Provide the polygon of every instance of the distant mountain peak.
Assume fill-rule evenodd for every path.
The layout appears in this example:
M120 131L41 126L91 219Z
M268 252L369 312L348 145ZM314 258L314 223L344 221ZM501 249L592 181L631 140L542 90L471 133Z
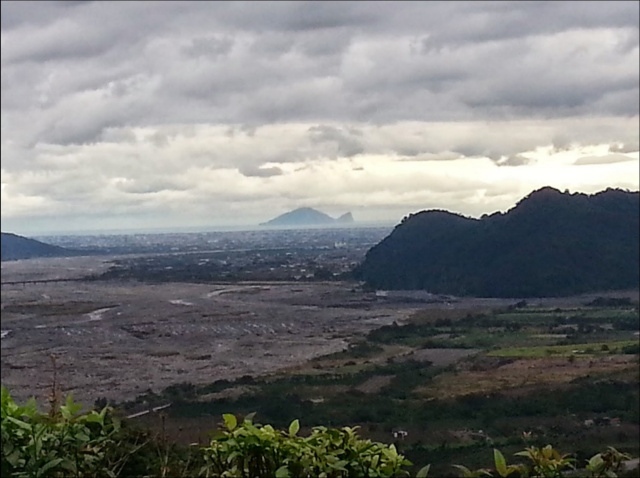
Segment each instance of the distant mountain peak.
M353 223L354 219L350 212L344 214L336 219L322 212L310 207L301 207L280 215L264 223L259 224L262 226L314 226Z
M341 223L351 223L355 222L353 216L351 212L347 212L336 219L336 222Z

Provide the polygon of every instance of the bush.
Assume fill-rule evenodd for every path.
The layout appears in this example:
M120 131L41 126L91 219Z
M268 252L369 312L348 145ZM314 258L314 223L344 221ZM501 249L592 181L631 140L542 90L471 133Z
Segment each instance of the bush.
M640 352L640 344L632 344L634 345L629 345L622 347L621 352L624 354L639 354Z
M276 430L270 425L253 424L251 413L240 424L235 415L223 414L225 428L214 436L208 446L184 448L166 445L166 437L152 438L149 434L123 429L110 407L80 415L81 405L75 404L70 395L62 407L53 400L49 414L39 413L33 398L23 406L16 405L6 388L2 387L1 400L2 427L1 476L18 477L111 477L125 476L166 477L203 476L217 478L267 477L272 478L300 477L351 478L409 476L406 468L413 465L394 446L359 438L356 428L340 428L314 427L306 438L298 435L300 427L298 420L291 422L287 431ZM527 458L529 463L508 465L500 450L494 450L495 469L472 470L460 465L454 465L465 476L506 476L555 477L570 476L563 471L572 469L576 460L560 453L548 445L542 448L532 446L514 455ZM586 471L593 477L614 477L624 469L623 463L631 458L611 447L587 460ZM429 473L429 466L425 466L415 476L423 478Z
M297 420L290 424L288 432L279 431L268 425L254 425L249 415L239 426L234 415L223 415L227 430L218 433L208 446L179 450L167 445L164 438L159 439L131 430L123 431L111 407L80 414L81 405L75 404L70 394L63 406L53 405L50 414L39 413L33 398L24 406L17 405L6 388L2 387L2 443L1 466L2 476L17 477L50 477L185 476L198 475L212 477L317 477L392 477L409 475L404 469L412 464L392 446L363 439L357 436L356 428L338 428L315 427L307 438L298 436L299 424Z
M225 414L224 418L227 429L213 438L209 447L204 449L206 463L200 471L204 476L221 477L301 477L386 477L407 476L408 474L403 468L412 464L398 453L393 445L387 445L359 438L355 428L332 429L324 427L315 427L307 438L298 436L299 423L296 419L290 424L288 432L279 431L268 425L254 425L249 415L239 426L235 415Z
M78 413L82 406L74 403L70 394L63 406L53 406L49 414L39 413L33 398L23 406L18 406L12 398L6 388L2 386L1 391L1 470L2 476L21 477L76 476L116 476L123 466L131 450L120 456L115 453L120 426L119 420L112 415L110 407L105 407L99 412L94 411L84 414Z

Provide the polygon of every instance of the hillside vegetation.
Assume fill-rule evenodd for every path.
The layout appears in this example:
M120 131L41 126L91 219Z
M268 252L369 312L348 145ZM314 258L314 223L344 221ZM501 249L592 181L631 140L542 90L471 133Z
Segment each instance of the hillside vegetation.
M639 282L640 219L640 193L611 189L592 195L563 193L548 187L533 192L509 211L475 219L444 211L424 211L405 218L391 234L368 252L364 261L354 272L356 277L379 289L423 289L435 293L484 297L542 297L563 296L596 291L636 288Z
M3 232L1 235L1 261L27 259L41 257L56 257L72 255L75 252L61 247L45 243L10 233Z

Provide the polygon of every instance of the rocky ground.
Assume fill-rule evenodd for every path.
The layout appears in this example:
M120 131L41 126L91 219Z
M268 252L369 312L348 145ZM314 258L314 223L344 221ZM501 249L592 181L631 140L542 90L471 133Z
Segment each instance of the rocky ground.
M178 382L209 383L216 380L268 373L303 362L311 358L343 349L349 339L381 325L403 321L414 309L377 301L374 295L354 291L352 285L341 283L289 283L216 285L174 283L154 285L132 282L77 281L2 285L2 381L16 398L36 397L42 401L49 393L53 377L51 355L55 356L58 380L64 393L72 391L77 399L90 403L101 396L113 400L131 399L148 389L157 390ZM68 258L2 263L2 281L71 278L106 269L106 258Z

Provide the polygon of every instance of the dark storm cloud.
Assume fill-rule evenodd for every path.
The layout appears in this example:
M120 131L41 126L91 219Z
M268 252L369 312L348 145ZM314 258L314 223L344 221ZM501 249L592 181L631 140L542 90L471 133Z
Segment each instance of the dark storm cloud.
M529 164L532 160L522 155L511 155L513 156L503 157L494 162L498 166L521 166Z
M455 28L449 29L444 25L426 38L423 42L424 51L456 45L484 42L496 42L502 40L552 34L573 29L618 28L638 28L637 18L639 10L637 2L620 2L613 8L609 8L606 2L579 2L518 1L520 2L496 1L498 2L452 2L448 6L440 5L440 16L451 18L455 15L459 15Z
M65 14L75 8L82 6L92 2L76 1L59 1L39 2L35 4L32 2L7 2L3 1L1 8L0 24L3 30L18 27L25 24L34 25L38 25L50 22L52 18Z
M639 142L633 143L619 144L609 145L609 151L613 153L627 153L638 152L640 148L639 147Z
M448 2L242 2L1 2L2 166L4 215L41 210L117 205L126 211L129 196L159 210L182 199L214 197L247 202L265 195L265 183L278 198L306 198L324 174L332 176L336 189L318 193L360 204L424 200L424 180L415 171L438 170L453 162L489 158L488 166L506 177L540 164L531 153L541 148L575 156L561 159L571 165L579 156L601 156L603 144L613 154L638 154L637 126L639 93L638 2ZM341 179L355 170L361 196L347 192L355 179ZM447 187L463 190L463 171ZM499 186L481 185L488 198ZM572 168L588 175L593 168Z
M205 36L192 39L188 46L182 48L185 54L196 57L216 57L228 54L233 46L233 38L226 36Z
M126 109L112 120L142 125L160 122L210 122L259 123L321 120L391 122L401 120L460 120L484 118L602 114L637 114L638 2L264 2L132 2L113 4L102 2L80 4L3 2L3 77L23 77L22 88L34 88L50 82L51 122L58 123L66 113L61 95L69 95L61 80L46 78L57 62L82 76L85 68L110 72L121 84L136 75L158 79L153 106L133 119ZM2 105L20 110L31 101L22 95L22 105L11 93L21 85L5 82L2 93L13 98ZM63 135L45 128L37 132L44 140L65 142ZM593 35L608 28L612 32L596 50ZM44 68L26 73L23 62L42 63ZM70 135L69 142L81 141L85 135ZM106 88L107 82L87 88Z
M362 132L355 128L339 128L328 125L317 125L309 128L308 131L312 142L318 144L325 144L334 145L336 156L351 157L364 152L364 148L361 142Z
M278 167L256 167L248 166L242 168L239 170L241 174L247 177L260 177L264 178L282 175L283 173L282 169Z

